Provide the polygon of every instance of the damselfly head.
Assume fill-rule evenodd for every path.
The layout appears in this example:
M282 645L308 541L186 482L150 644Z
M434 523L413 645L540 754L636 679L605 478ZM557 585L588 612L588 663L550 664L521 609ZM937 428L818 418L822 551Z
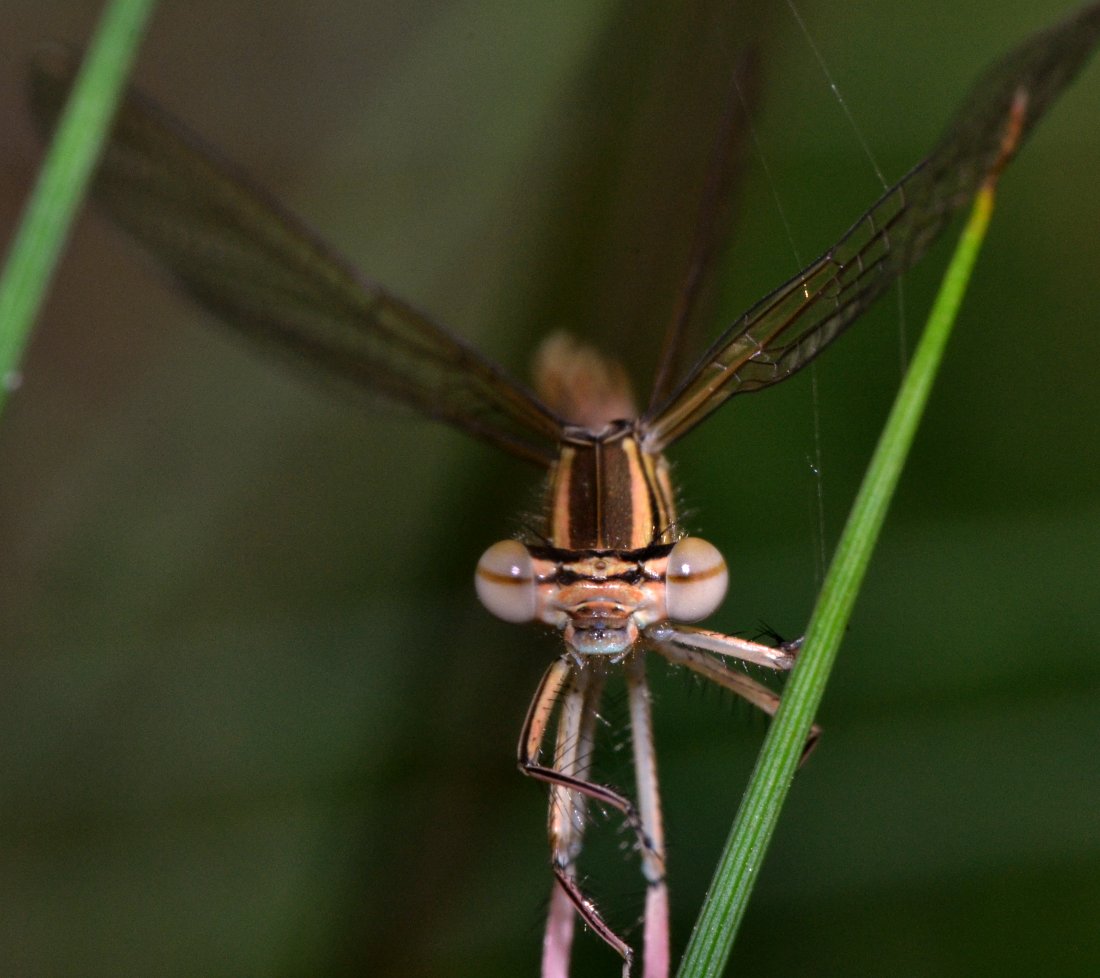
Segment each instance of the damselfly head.
M490 546L479 561L475 577L477 595L486 609L502 620L518 623L536 620L560 630L569 649L582 655L619 655L631 649L643 631L663 621L689 623L706 617L718 608L726 593L729 572L718 548L700 538L686 537L672 545L646 548L640 551L572 551L538 547L533 551L517 540L505 540Z

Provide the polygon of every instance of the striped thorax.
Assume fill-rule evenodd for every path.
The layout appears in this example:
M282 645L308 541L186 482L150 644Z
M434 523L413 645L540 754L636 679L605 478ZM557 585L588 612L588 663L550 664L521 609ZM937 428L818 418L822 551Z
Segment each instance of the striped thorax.
M478 564L476 582L479 599L495 615L510 622L538 621L561 630L567 647L576 654L622 656L635 645L646 628L667 620L696 621L712 613L724 597L728 576L723 558L714 546L694 537L675 538L676 517L666 458L642 451L634 424L618 420L598 434L582 429L569 429L548 483L546 544L527 546L513 539L496 543L485 552Z

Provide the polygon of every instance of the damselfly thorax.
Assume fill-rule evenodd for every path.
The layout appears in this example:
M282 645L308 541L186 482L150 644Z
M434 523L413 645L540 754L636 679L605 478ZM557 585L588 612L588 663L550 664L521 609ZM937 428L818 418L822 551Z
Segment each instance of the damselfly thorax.
M592 350L558 335L548 338L536 359L539 392L552 409L582 416L590 427L571 425L564 428L558 457L549 470L545 507L545 525L536 544L507 539L491 546L479 561L475 580L479 598L496 616L511 622L538 621L561 630L567 649L576 654L621 657L635 646L645 629L665 621L694 622L711 614L724 599L728 577L725 561L714 546L698 538L684 537L678 525L668 462L663 454L646 452L640 422L611 415L634 408L623 374Z

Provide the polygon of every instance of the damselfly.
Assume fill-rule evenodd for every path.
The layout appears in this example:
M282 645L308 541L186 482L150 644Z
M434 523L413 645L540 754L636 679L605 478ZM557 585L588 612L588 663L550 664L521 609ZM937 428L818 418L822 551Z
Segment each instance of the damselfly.
M588 804L619 812L634 836L647 886L642 962L646 978L664 978L670 965L664 842L646 675L646 656L653 652L725 688L770 714L780 702L775 693L726 664L732 658L783 671L796 659L797 643L769 645L695 627L724 599L726 564L714 546L686 534L678 516L664 452L731 397L777 384L809 363L912 264L1004 158L1007 133L1016 125L1021 140L1083 63L1100 33L1100 6L1095 5L1017 48L984 76L930 155L878 200L828 251L737 319L682 378L662 368L646 408L638 411L620 370L588 348L554 335L539 350L534 394L410 304L367 282L280 206L204 151L184 128L135 92L126 97L96 182L96 194L118 221L169 267L185 290L257 342L402 402L548 470L544 525L527 538L489 546L476 567L477 593L490 612L510 622L539 622L561 632L565 649L546 671L529 708L517 751L521 771L549 785L551 862L555 881L543 952L543 975L566 976L577 916L622 957L624 974L634 973L636 953L580 888L577 870ZM635 797L592 780L590 762L601 690L612 667L625 671L637 783ZM34 109L48 127L57 114L75 67L70 56L54 53L41 59L34 74ZM703 226L664 348L664 364L676 364L701 269L710 264L714 229Z

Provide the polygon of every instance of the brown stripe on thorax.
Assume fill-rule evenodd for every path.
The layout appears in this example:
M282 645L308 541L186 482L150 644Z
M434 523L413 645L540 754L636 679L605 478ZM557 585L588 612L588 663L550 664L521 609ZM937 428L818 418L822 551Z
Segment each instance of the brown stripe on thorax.
M632 425L620 423L597 435L578 429L571 431L551 472L548 493L549 514L547 535L552 546L571 550L636 550L664 540L676 518L665 457L643 453Z

